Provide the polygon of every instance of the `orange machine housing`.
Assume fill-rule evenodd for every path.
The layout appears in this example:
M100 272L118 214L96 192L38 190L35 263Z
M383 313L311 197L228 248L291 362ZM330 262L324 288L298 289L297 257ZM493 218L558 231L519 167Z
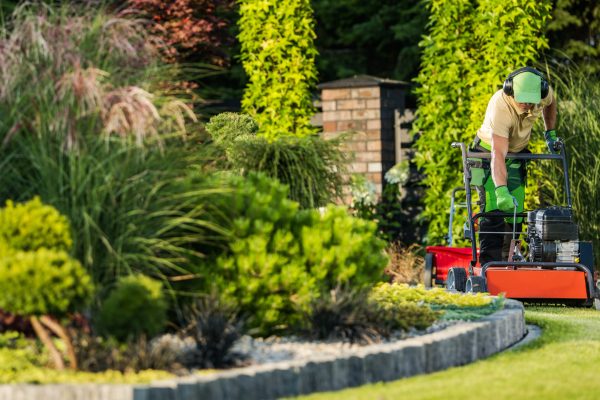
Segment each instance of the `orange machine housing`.
M495 295L504 293L507 298L522 299L566 299L585 300L591 296L587 293L586 276L584 272L575 270L563 270L532 268L517 268L519 269L495 267L496 268L489 268L486 273L487 289L490 294ZM482 272L479 268L477 272Z

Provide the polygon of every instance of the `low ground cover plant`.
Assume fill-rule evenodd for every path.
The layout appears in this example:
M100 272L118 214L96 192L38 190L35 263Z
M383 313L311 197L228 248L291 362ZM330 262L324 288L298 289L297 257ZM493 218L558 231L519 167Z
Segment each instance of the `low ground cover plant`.
M504 303L503 296L491 297L484 293L469 294L453 293L449 292L442 288L437 287L428 290L422 285L414 286L410 286L406 284L395 284L381 283L374 288L371 296L373 300L385 307L392 307L404 303L423 304L436 311L441 311L440 315L442 319L468 320L477 319L490 314L502 308Z

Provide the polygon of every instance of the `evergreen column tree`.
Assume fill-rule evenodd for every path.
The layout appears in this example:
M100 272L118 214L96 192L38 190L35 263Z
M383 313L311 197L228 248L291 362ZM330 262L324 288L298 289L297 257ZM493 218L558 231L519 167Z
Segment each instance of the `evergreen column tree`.
M317 53L315 45L314 20L310 0L239 0L240 7L239 36L243 66L248 78L248 84L244 92L242 103L243 111L251 115L259 124L259 133L270 139L283 135L306 136L314 131L310 126L310 119L315 111L312 104L311 91L317 80L315 61Z

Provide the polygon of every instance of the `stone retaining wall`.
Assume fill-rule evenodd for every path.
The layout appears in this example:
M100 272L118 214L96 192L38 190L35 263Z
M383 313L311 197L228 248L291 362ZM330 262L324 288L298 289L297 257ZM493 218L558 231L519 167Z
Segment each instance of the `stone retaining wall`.
M523 307L518 301L506 300L506 308L478 321L458 324L438 332L397 342L353 348L346 354L337 357L329 356L300 361L284 362L236 369L203 376L196 376L157 382L149 385L66 385L0 385L0 400L155 400L237 400L272 399L315 392L336 390L381 381L390 381L419 374L434 372L455 366L463 365L491 355L509 347L523 338L526 332Z

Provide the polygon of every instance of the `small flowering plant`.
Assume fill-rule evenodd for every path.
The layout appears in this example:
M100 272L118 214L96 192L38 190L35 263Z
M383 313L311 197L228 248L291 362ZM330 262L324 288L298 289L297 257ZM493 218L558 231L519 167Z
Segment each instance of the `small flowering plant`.
M387 171L384 177L385 183L381 196L378 198L374 183L370 182L363 176L355 175L352 180L352 205L355 215L364 219L375 220L378 225L378 233L381 238L391 242L399 239L402 234L401 226L404 217L402 211L403 186L408 182L410 175L410 168L407 160L399 163Z

